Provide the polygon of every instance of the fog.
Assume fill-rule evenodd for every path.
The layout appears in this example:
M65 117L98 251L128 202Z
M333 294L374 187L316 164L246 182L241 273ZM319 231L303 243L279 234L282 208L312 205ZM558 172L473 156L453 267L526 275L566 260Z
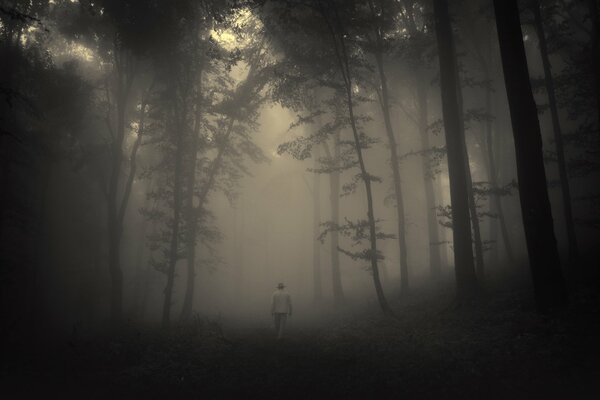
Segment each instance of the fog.
M67 397L228 398L278 397L292 387L292 398L387 398L393 396L503 398L559 397L583 398L599 391L596 381L598 282L597 258L600 178L598 6L597 1L438 0L161 1L6 1L0 7L1 302L3 350L7 355L0 378L9 393L25 399L47 389Z

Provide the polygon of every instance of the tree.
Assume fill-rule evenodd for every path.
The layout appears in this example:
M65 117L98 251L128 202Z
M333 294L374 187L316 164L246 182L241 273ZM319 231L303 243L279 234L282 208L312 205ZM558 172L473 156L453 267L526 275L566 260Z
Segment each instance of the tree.
M354 112L352 72L350 68L349 56L346 45L346 32L343 21L338 12L337 6L334 1L324 4L319 1L318 6L319 11L327 26L333 43L334 51L343 81L349 120L353 135L354 147L360 170L360 177L363 182L367 199L367 214L369 233L370 250L365 254L370 260L372 276L379 304L384 313L391 313L390 309L384 294L379 275L378 262L379 255L377 249L377 233L371 185L375 178L367 172L363 156L364 140L359 132Z
M320 245L318 241L318 237L320 233L321 215L320 208L321 192L320 188L321 182L319 173L315 172L313 174L312 194L313 198L313 236L312 240L313 244L313 283L314 291L313 296L316 303L322 301L321 269L321 258ZM316 170L318 166L318 159L320 154L317 146L314 152L314 169Z
M359 172L351 183L345 186L351 193L362 181L367 201L367 220L349 221L343 225L327 223L325 233L344 231L355 238L357 244L367 240L370 248L355 252L345 251L338 246L338 249L354 259L368 261L379 304L384 312L390 312L379 277L378 260L383 257L377 249L377 239L387 236L377 232L377 221L374 214L372 183L380 179L368 173L362 152L374 142L362 130L360 123L367 119L357 114L356 108L354 91L360 90L360 81L356 79L355 72L365 67L360 53L347 39L351 33L346 28L345 23L351 20L350 8L341 8L336 1L311 1L296 7L285 2L271 2L275 9L271 10L279 21L286 21L285 36L279 40L302 36L304 44L309 36L315 46L310 48L295 43L284 49L294 63L290 63L291 77L283 77L278 84L277 93L286 105L306 109L306 90L315 86L325 86L333 92L333 97L322 102L336 110L333 114L334 122L320 129L321 133L284 144L279 149L280 153L288 152L300 159L307 158L314 144L321 144L327 135L347 126L351 133L351 140L343 141L349 153L345 155L349 162L340 166L344 169L358 166ZM322 109L306 117L301 117L298 124L312 122L313 116L322 114ZM294 74L299 70L298 63L311 73L296 78ZM296 35L289 30L289 23L297 23L300 30ZM324 55L319 63L315 63L314 52L319 52ZM302 88L293 92L281 90L292 85ZM281 25L271 28L280 32ZM355 230L353 235L347 232ZM343 108L335 107L342 104Z
M467 179L465 146L461 123L461 111L459 107L459 100L456 64L456 58L454 51L453 34L446 0L434 0L434 13L439 55L443 114L447 151L451 201L452 207L452 223L454 250L455 271L457 287L457 292L459 299L466 299L474 295L476 288L476 279L474 270L471 235L471 226L469 216L469 188Z
M545 86L548 98L551 116L553 131L553 137L555 142L562 199L562 207L565 220L566 230L568 241L568 252L570 261L575 262L579 256L578 246L572 212L570 188L569 177L567 171L567 163L565 157L565 151L563 141L563 137L559 115L554 81L547 43L539 0L532 0L531 9L534 15L534 23L536 32L538 37L540 53L543 65Z
M515 259L508 230L503 206L500 195L503 191L498 180L499 173L496 158L496 150L497 144L495 138L498 134L494 129L494 117L492 107L495 74L493 70L494 42L493 27L489 23L490 19L487 13L481 18L484 28L476 29L474 20L478 18L470 10L462 17L467 38L472 45L474 58L483 74L483 88L485 92L483 124L483 135L482 146L485 150L484 155L486 171L490 187L487 192L490 221L490 240L494 243L499 226L503 244L508 260L511 264L515 264ZM492 259L497 259L496 250L499 246L493 246L494 255Z
M424 188L426 204L426 210L429 244L429 259L431 278L439 279L441 268L441 247L438 222L436 214L436 201L433 184L435 173L431 160L432 147L430 143L428 92L429 74L429 63L427 59L427 54L432 45L433 40L425 16L427 9L422 9L421 15L415 15L416 10L420 10L413 0L403 0L404 10L400 15L409 34L405 39L406 43L399 57L408 63L410 76L414 82L416 97L416 111L413 115L404 107L400 107L417 127L421 144L421 150ZM419 19L422 23L418 24Z
M383 21L383 16L394 15L394 13L385 8L385 3L380 1L377 10L373 0L369 0L368 4L372 21L372 31L373 39L370 32L366 34L370 49L374 56L378 74L379 84L377 90L385 127L390 155L390 164L393 176L393 183L396 207L396 211L400 265L401 293L407 295L409 288L409 280L408 251L406 243L406 229L404 205L398 153L398 148L390 114L391 105L387 79L385 71L383 58L386 47L384 36L385 32L385 28L384 24L389 24L389 21Z
M541 133L537 113L537 109L532 92L521 28L518 4L516 0L494 0L497 30L514 137L521 208L537 308L543 313L553 307L564 305L567 300L567 294L560 266L560 260L557 248L548 193L543 157Z

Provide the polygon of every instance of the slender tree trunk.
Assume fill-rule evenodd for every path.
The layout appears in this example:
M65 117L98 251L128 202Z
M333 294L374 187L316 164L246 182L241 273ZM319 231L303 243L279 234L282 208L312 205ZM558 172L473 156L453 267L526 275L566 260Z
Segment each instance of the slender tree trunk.
M466 158L464 140L461 134L461 111L459 107L458 83L456 79L457 75L451 24L446 0L434 0L434 13L439 55L443 114L447 150L451 200L455 269L457 288L457 294L460 300L467 299L475 294L477 284L474 270L469 209L469 193L468 180L465 162Z
M483 245L481 235L480 223L473 188L473 184L469 158L469 154L466 141L463 111L464 113L462 90L460 84L460 77L458 71L458 61L456 57L456 51L454 46L452 52L455 63L456 81L459 85L456 90L458 98L458 105L460 113L459 121L460 123L460 133L463 149L468 195L468 201L472 231L472 239L475 252L475 267L478 278L483 281L484 275L484 268Z
M243 301L244 277L244 257L245 235L245 217L244 206L243 201L240 205L240 225L238 237L237 256L238 260L237 265L236 288L236 295L238 301Z
M449 230L447 227L443 226L439 232L440 240L440 251L441 265L445 267L449 266L448 252L448 248L449 242L447 234ZM444 188L441 179L437 179L438 183L435 188L437 190L436 197L441 205L445 204ZM437 219L437 211L436 214L436 224L440 225Z
M552 69L549 57L543 24L539 0L533 0L532 6L535 19L535 26L538 37L545 78L545 84L550 107L554 138L556 146L560 184L568 245L568 254L570 262L575 262L579 256L575 227L573 220L570 191L570 185L568 176L561 128L555 91L554 80L552 76Z
M328 157L332 158L336 168L329 174L330 196L329 195L331 214L331 220L337 227L339 224L339 211L340 189L340 173L338 169L341 157L340 150L340 133L336 132L334 136L333 150L333 157L324 142L324 147ZM339 233L336 231L331 231L330 242L332 289L334 304L339 307L345 303L345 296L341 278L339 254Z
M473 184L468 155L468 151L465 140L463 140L465 159L465 169L467 181L468 195L468 200L470 213L471 225L473 230L472 235L475 252L475 266L478 279L483 280L484 276L484 268L483 245L481 235L480 223L473 190ZM464 130L462 130L463 136L464 139Z
M140 315L141 304L142 290L144 271L143 265L145 257L145 240L144 242L145 233L146 219L144 219L140 230L140 234L138 240L136 255L135 268L135 276L134 293L133 297L134 299L133 310L136 317Z
M497 214L497 218L492 218L490 225L491 236L496 235L497 237L498 225L499 225L505 252L509 262L512 264L516 263L512 248L511 241L508 231L504 214L504 209L499 195L495 193L490 194L489 208L491 213ZM494 144L493 123L489 117L485 124L486 136L486 143L485 143L487 159L487 171L491 186L494 190L498 190L498 173L496 168L496 164L494 152ZM492 116L492 91L489 87L486 91L486 111L489 116ZM497 243L493 248L498 249ZM487 74L486 72L486 79L489 79Z
M473 190L472 176L470 170L468 158L468 153L465 142L465 154L467 158L465 161L467 165L466 167L469 198L468 197L471 221L473 232L472 232L475 251L475 264L477 275L480 280L483 280L485 271L483 252L483 244L481 236L481 231L479 218Z
M494 190L498 189L498 176L494 152L495 145L494 140L492 101L492 78L489 65L493 63L493 35L490 31L489 38L487 58L483 53L478 41L474 37L472 41L475 51L476 58L479 63L484 75L485 81L487 82L485 94L485 105L486 113L488 117L484 124L485 135L484 138L484 146L485 150L484 155L486 171L490 185ZM490 240L493 242L497 241L498 225L500 225L500 229L507 258L511 264L515 264L515 260L504 216L503 208L500 197L496 193L492 193L489 198L488 209L490 214L496 214L497 218L490 218ZM498 262L498 255L497 251L499 246L497 244L492 247L490 259ZM472 36L476 35L475 30L468 33Z
M539 311L543 312L553 307L567 304L567 293L560 266L560 260L555 237L543 159L542 141L537 112L537 107L532 93L520 21L518 4L516 0L494 0L494 5L502 62L514 136L522 215L535 293L536 304Z
M320 233L321 216L320 213L320 174L315 172L313 174L313 236L312 240L313 246L313 274L314 300L316 303L321 302L322 298L321 271L321 263L320 244L317 238L319 237ZM317 146L314 151L313 158L314 156L314 170L318 168L319 151Z
M186 286L180 320L185 321L191 317L193 305L195 281L195 264L196 254L197 228L198 220L196 216L194 205L196 176L198 145L202 115L202 71L200 71L198 79L198 86L196 90L195 112L194 125L189 152L189 167L186 178L186 185L187 189L186 198L187 228L185 233L186 255Z
M437 219L433 181L434 177L431 173L428 158L423 157L422 162L422 167L424 175L424 183L427 214L429 245L429 252L430 272L431 276L434 280L440 278L442 259L442 244L440 243L439 224ZM428 120L428 105L426 79L419 70L414 70L413 73L416 78L417 97L418 109L418 127L422 150L426 151L431 148L429 139ZM406 20L410 34L415 36L420 34L415 22L411 3L404 1L407 16ZM422 59L422 54L418 54L417 58Z
M379 275L376 229L373 201L371 182L371 177L367 171L362 152L362 146L354 112L353 96L352 93L353 88L348 56L346 49L344 29L335 4L331 3L334 21L336 28L331 25L327 11L323 10L323 15L329 28L333 42L334 49L339 67L344 83L346 101L346 105L348 109L348 115L352 131L354 144L354 148L357 158L366 194L367 202L367 214L369 229L371 270L376 293L380 307L384 313L391 313L390 309L384 294Z
M406 232L404 203L400 173L399 161L397 152L398 148L396 141L390 116L390 106L386 75L384 69L381 51L381 40L377 32L378 49L375 55L381 86L381 105L390 152L390 162L393 175L394 187L394 191L396 199L396 210L400 264L401 294L405 295L408 294L409 288L408 261L406 239Z
M371 182L371 177L367 171L362 152L360 137L356 123L352 95L352 84L347 63L347 55L345 54L343 34L341 38L342 48L342 60L345 65L347 74L346 79L346 97L351 127L353 135L355 152L357 156L363 182L365 189L367 201L367 214L369 227L371 270L374 284L377 296L380 306L385 313L391 312L383 291L379 275L378 262L378 257L375 220Z
M164 293L164 298L162 320L162 324L164 328L168 328L170 324L170 316L175 275L175 270L179 257L179 253L181 222L183 195L182 191L183 183L183 173L184 141L186 126L185 122L187 113L185 104L183 104L180 117L177 118L175 148L175 162L173 184L173 214L170 243L168 255L167 276L167 281Z
M433 182L434 177L431 174L428 157L422 157L422 164L427 214L427 220L429 243L429 252L430 274L433 279L439 279L441 270L441 247L439 233L439 225L436 214L435 198ZM417 92L418 108L419 112L418 117L418 127L422 150L426 151L431 148L428 129L428 111L427 90L424 82L421 77L417 77Z
M125 134L126 110L133 78L132 60L130 55L125 51L115 48L115 69L117 73L117 83L116 106L117 110L116 127L111 145L111 170L108 184L107 199L108 266L111 282L110 309L111 320L114 326L119 326L122 316L122 305L123 275L120 263L120 249L123 226L124 205L128 202L119 201L118 195L120 178L122 171L123 147Z

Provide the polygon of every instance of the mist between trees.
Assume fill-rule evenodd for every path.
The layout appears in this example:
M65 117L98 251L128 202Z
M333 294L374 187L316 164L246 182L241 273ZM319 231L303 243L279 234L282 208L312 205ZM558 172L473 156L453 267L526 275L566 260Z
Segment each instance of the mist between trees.
M0 8L1 262L3 336L31 335L32 327L43 325L45 331L100 331L138 324L160 324L164 329L204 316L260 326L268 325L271 296L278 282L285 282L294 300L296 326L315 324L321 316L358 312L398 316L397 306L419 294L452 293L452 304L473 305L492 287L508 288L524 281L539 313L566 306L570 288L584 278L598 242L600 65L598 43L598 5L596 1L432 0L147 1L143 0L3 1Z

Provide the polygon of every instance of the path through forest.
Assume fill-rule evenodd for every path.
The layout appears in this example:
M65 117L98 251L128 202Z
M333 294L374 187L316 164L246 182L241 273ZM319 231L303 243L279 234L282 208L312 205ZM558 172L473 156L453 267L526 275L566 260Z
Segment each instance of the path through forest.
M99 337L72 336L65 342L59 340L36 348L24 348L19 351L20 356L4 379L19 394L55 391L68 398L84 395L96 398L118 397L123 398L280 398L398 398L515 398L594 398L600 391L600 368L597 361L600 350L600 303L598 299L583 295L570 309L551 317L539 316L521 307L524 301L519 292L508 292L491 302L467 308L448 307L445 301L418 302L396 307L397 320L383 317L339 317L307 327L297 326L292 317L286 339L277 342L273 331L263 323L234 328L230 322L199 318L192 324L174 329L169 335L156 328L125 331L118 340Z

